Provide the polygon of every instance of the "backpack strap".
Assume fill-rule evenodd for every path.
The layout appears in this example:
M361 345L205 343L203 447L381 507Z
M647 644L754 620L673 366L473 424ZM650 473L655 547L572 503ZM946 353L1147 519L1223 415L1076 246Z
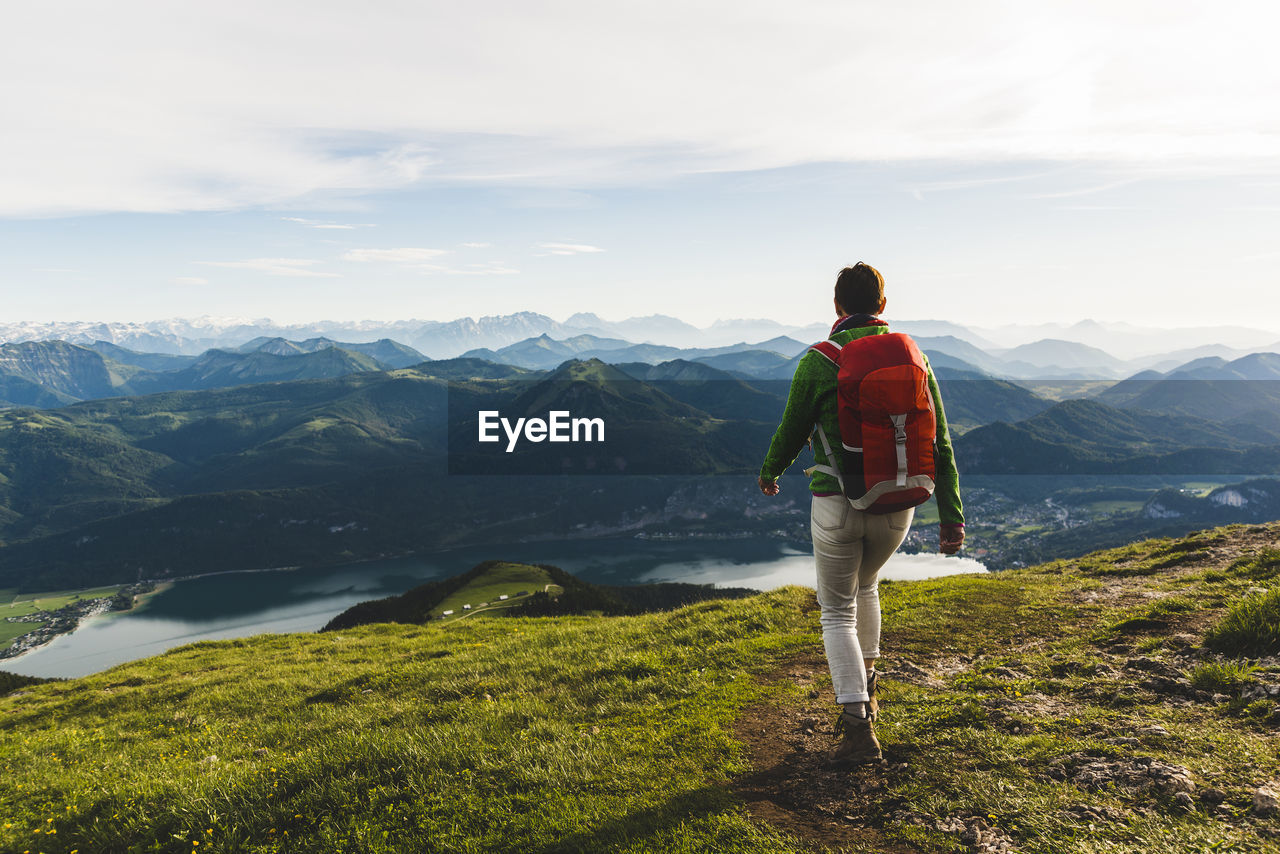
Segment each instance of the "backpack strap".
M832 341L828 340L813 345L808 349L818 353L838 367L840 354L842 346Z
M820 423L817 423L817 432L827 459L830 465L815 465L805 469L805 474L810 477L816 472L821 472L835 477L840 487L842 494L846 494L844 481L838 467L825 431Z
M908 468L906 447L907 437L905 425L907 416L903 414L891 414L890 418L895 430L896 458L897 462L896 485L901 487L906 485Z
M816 472L821 472L835 477L843 494L845 490L843 478L837 464L828 439L822 425L817 423L817 432L829 465L815 465L805 469L805 474L810 477ZM809 350L816 352L825 358L838 368L840 354L843 346L831 340L825 340L811 346Z

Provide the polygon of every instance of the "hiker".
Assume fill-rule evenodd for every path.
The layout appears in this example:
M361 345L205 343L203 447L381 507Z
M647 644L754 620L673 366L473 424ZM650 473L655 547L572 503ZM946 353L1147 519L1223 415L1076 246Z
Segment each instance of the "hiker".
M843 737L831 760L841 766L879 760L882 754L873 727L878 711L876 693L881 617L878 589L878 572L906 537L915 508L893 509L906 503L920 503L934 490L941 520L940 551L954 555L964 543L964 520L952 450L938 386L928 362L904 335L851 346L844 359L856 361L869 345L899 344L915 353L924 370L915 369L921 390L932 403L932 420L925 409L916 421L934 427L932 442L918 438L913 446L933 469L930 477L906 477L903 415L884 425L890 465L897 459L896 485L923 486L897 505L882 492L895 489L895 475L870 490L857 483L864 455L829 451L830 446L840 447L842 411L838 417L837 363L845 345L866 337L889 333L889 326L878 317L886 308L882 276L875 268L861 262L838 273L833 304L837 317L828 340L809 349L796 366L782 420L773 437L757 481L763 494L778 495L778 479L808 442L818 465L810 468L811 526L824 645L838 705L842 706L838 727ZM849 494L860 495L859 504L870 509L858 510ZM891 501L879 507L874 493ZM844 443L846 451L863 451Z

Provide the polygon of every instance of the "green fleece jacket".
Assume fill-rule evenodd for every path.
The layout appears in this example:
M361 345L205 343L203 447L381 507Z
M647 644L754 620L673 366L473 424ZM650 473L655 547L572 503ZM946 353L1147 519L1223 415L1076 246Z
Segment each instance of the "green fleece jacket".
M830 442L836 444L840 441L836 402L836 366L819 353L810 350L801 359L793 376L782 420L774 435L759 475L766 480L776 480L796 459L802 448L811 441L815 459L818 464L836 466L839 462L827 460L814 426L821 422ZM959 480L939 387L926 357L925 362L937 420L935 493L943 525L960 525L964 524L963 507L959 492ZM889 333L887 325L858 326L838 332L829 339L843 346L852 340L868 335ZM815 472L810 483L811 492L839 494L840 488L835 478L822 472Z

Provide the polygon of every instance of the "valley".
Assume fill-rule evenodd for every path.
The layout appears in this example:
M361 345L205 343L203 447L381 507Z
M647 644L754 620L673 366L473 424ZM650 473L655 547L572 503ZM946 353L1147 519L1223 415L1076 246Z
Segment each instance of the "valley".
M138 350L140 327L91 327L118 338L114 344L67 327L82 342L6 342L0 375L36 403L0 411L0 584L28 591L165 579L236 569L335 565L492 541L529 542L626 536L668 541L765 536L797 541L808 539L804 479L790 474L777 501L755 493L752 478L785 401L791 370L816 330L746 322L717 327L715 334L772 333L759 341L683 347L702 334L650 317L613 325L583 316L564 326L527 314L454 324L460 339L370 338L408 327L315 327L293 340L266 326L229 327L214 338L171 339L153 352ZM1205 329L1169 338L1112 329L1124 359L1099 348L1099 327L1070 327L1047 337L1003 348L990 340L1009 333L920 321L905 323L929 353L943 390L969 515L969 551L995 570L1216 524L1280 518L1280 397L1272 394L1280 369L1263 333L1232 333L1259 352L1210 347ZM593 445L474 443L479 411L543 418L553 408L608 422L608 442ZM937 542L926 504L906 548L925 552ZM1178 341L1190 348L1130 355L1157 340ZM483 351L464 342L486 338L500 345Z

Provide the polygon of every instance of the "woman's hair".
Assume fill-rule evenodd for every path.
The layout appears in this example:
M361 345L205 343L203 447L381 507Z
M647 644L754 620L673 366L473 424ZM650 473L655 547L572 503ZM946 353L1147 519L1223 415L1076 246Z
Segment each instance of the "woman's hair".
M855 266L845 268L839 273L835 287L835 297L842 309L851 314L863 313L874 314L879 313L884 295L884 283L881 274L873 267L859 261Z

